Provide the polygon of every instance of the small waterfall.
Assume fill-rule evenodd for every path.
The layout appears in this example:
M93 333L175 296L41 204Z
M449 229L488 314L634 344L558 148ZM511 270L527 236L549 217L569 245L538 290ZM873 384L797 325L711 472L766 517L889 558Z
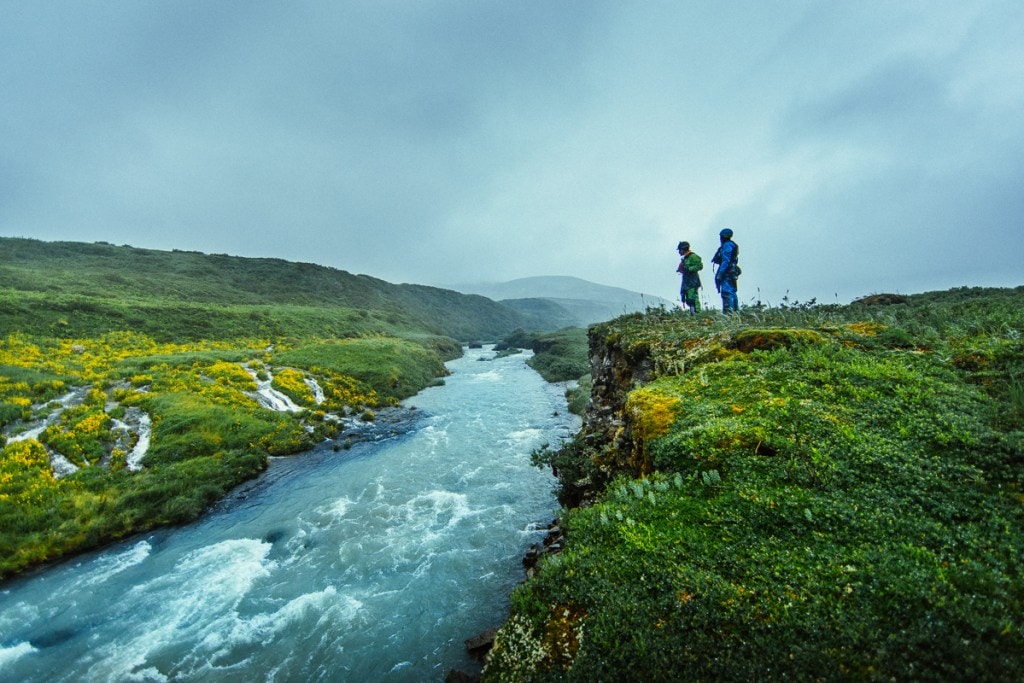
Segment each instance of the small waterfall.
M257 384L256 398L262 406L268 409L280 412L302 412L303 408L294 403L290 397L272 387L273 376L269 370L264 370L267 379L261 379L255 369L245 367Z
M325 399L325 395L323 389L315 379L307 377L303 380L310 388L313 393L316 404L319 405L323 403Z
M128 434L133 433L137 434L137 440L131 451L126 454L126 466L129 471L139 471L142 467L142 462L150 446L152 431L152 421L148 414L134 406L125 410L124 420L114 420L111 428L120 430Z

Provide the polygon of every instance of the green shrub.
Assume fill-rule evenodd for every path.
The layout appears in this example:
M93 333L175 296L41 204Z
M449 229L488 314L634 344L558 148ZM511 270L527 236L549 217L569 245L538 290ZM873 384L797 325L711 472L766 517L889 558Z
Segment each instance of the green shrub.
M574 414L582 416L585 412L589 403L590 397L593 387L593 379L592 375L588 373L580 378L578 384L574 387L567 390L566 395L568 403L568 410Z

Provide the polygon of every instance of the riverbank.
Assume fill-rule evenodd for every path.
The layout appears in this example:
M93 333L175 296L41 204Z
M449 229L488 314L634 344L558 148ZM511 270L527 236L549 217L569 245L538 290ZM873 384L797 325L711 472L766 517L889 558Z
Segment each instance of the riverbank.
M967 290L877 298L853 305L746 310L740 316L687 316L663 311L624 317L589 330L594 389L582 431L569 445L540 455L560 477L561 552L541 553L534 576L513 592L509 620L498 630L483 680L749 680L763 678L821 679L1010 680L1024 664L1024 579L1021 572L1024 458L1024 290Z

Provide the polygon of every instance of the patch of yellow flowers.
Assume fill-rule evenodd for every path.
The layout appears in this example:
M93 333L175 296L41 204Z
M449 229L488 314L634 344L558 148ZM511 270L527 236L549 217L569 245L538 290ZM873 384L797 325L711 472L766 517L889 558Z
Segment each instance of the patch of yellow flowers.
M116 465L125 458L122 449L116 447L111 430L112 414L121 405L137 405L143 396L164 393L188 394L203 402L260 411L254 394L258 387L252 373L266 372L264 364L272 360L271 346L266 340L208 341L181 343L159 343L145 335L131 332L113 332L89 339L51 339L13 333L0 340L0 504L27 504L29 492L39 493L40 488L59 489L62 481L54 477L47 446L79 466L94 465L105 452ZM377 395L353 378L314 368L313 376L292 367L275 371L274 383L304 407L328 411L377 404ZM49 417L49 424L37 437L7 442L20 426ZM90 387L79 406L65 406L55 401L68 391L81 386ZM307 378L315 379L324 391L323 403L319 406ZM210 352L226 352L243 360L237 362L201 356ZM187 353L198 359L178 364L173 361ZM264 439L271 442L276 436L270 433Z

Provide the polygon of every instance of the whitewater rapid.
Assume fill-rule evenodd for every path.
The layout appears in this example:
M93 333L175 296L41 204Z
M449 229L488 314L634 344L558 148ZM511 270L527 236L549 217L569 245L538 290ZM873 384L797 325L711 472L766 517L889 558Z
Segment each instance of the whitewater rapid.
M496 359L490 348L472 350L452 363L444 386L428 389L406 403L419 416L409 433L379 443L359 443L347 450L326 446L298 457L274 459L268 472L192 525L142 536L0 586L0 681L37 682L66 681L441 681L450 668L472 671L476 665L464 652L463 640L503 620L510 591L523 577L521 558L557 511L551 474L528 464L532 450L568 438L578 427L578 420L566 413L563 387L548 384L524 364L528 353Z

